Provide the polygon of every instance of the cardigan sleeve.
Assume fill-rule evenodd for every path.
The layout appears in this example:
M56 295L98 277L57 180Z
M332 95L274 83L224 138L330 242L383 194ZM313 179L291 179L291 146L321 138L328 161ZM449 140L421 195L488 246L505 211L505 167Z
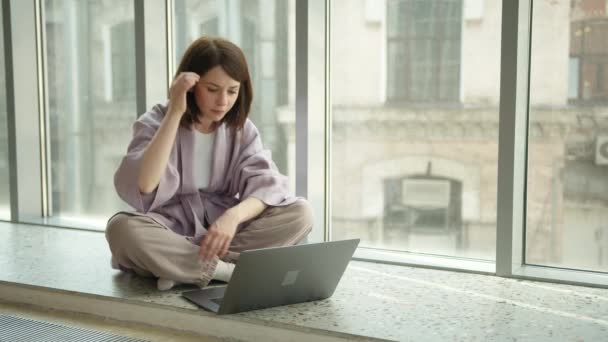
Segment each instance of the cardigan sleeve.
M254 197L271 206L278 206L292 203L295 199L290 189L288 177L281 174L272 160L270 151L263 148L259 132L252 122L248 119L242 131L241 142L241 146L239 154L235 180L232 181L238 186L239 199L243 200L249 197Z
M180 176L176 167L177 163L177 154L174 146L165 169L162 175L158 186L153 192L146 194L142 193L139 189L138 182L138 177L144 152L146 148L151 141L159 127L163 115L161 106L155 106L152 111L145 114L133 124L133 137L128 147L126 155L123 158L114 176L114 183L116 191L121 198L138 212L146 213L155 209L161 206L174 196L178 189L180 182Z

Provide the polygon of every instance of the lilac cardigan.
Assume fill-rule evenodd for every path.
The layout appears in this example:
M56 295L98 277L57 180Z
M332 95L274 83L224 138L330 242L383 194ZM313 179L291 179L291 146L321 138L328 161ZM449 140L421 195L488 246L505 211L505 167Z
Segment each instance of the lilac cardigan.
M118 195L136 210L132 215L145 215L177 233L185 236L202 237L206 232L203 222L213 223L225 210L238 204L241 199L255 197L270 206L281 206L293 203L297 199L290 190L288 178L280 173L271 159L270 150L264 150L258 130L248 118L243 129L233 134L232 130L222 124L217 128L213 144L212 161L209 188L203 191L196 188L193 170L195 131L180 126L168 160L168 164L161 178L157 189L148 194L142 194L139 189L137 179L144 151L156 133L167 110L167 106L158 104L141 116L133 125L133 137L127 152L114 176L114 182Z

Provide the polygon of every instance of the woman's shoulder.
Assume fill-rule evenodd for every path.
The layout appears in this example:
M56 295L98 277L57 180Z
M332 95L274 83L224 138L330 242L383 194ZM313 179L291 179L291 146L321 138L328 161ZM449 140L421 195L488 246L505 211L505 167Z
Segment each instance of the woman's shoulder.
M230 127L225 123L222 123L219 127L220 130L224 131L226 135L230 137L245 138L258 135L259 133L257 128L251 120L247 118L241 129L234 129Z
M160 103L155 105L149 110L143 114L136 120L136 124L139 123L139 124L156 128L160 126L163 118L167 111L167 104Z
M247 118L243 127L244 134L248 135L249 134L256 134L258 133L258 129L257 128L251 119Z

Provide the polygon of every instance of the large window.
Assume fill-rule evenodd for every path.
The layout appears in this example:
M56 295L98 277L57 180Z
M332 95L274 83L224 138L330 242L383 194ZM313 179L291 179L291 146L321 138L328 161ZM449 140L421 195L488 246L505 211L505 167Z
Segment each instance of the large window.
M0 219L10 220L10 200L9 175L8 135L7 118L6 83L5 60L3 10L3 6L0 5Z
M431 1L411 0L387 0L387 45L388 71L387 75L388 87L388 99L392 101L435 102L459 102L460 76L462 10L463 0L435 0Z
M103 229L110 214L130 208L115 193L112 177L131 139L131 126L146 107L166 101L167 69L174 71L186 47L201 35L223 36L241 46L249 62L255 94L251 115L280 170L295 183L298 170L298 191L306 191L317 216L311 240L361 238L358 258L491 272L501 275L546 278L603 285L608 267L608 42L608 0L534 1L532 22L526 12L533 2L442 0L309 0L174 0L168 14L164 2L115 1L45 0L41 2L13 2L14 22L12 67L21 76L7 86L3 26L0 20L0 149L0 219L10 219L9 158L9 133L16 133L18 187L19 221ZM7 89L15 92L15 132L7 127ZM165 27L166 14L172 15L172 27ZM307 29L308 41L295 40ZM559 268L593 271L569 272ZM307 9L308 21L300 14Z
M52 207L52 219L71 220L81 224L88 223L103 228L109 215L127 207L116 195L113 185L113 175L130 141L131 125L137 116L135 101L134 7L132 1L109 0L101 1L72 1L46 0L44 4L47 57L48 113L50 130L50 143Z
M606 1L583 0L568 2L534 2L531 70L527 188L526 251L526 262L531 264L608 272L608 122L606 114L608 110L608 54Z
M293 98L288 92L293 92L294 67L295 55L288 45L289 32L295 38L294 30L295 24L293 20L294 1L274 0L267 1L255 0L228 0L224 1L206 0L175 0L174 5L175 18L174 22L175 64L176 69L184 51L192 41L204 35L225 37L241 47L247 59L254 89L254 98L250 117L260 131L264 145L272 151L273 159L281 172L289 176L293 183L295 182L294 127L295 116Z
M332 164L332 239L360 237L362 246L405 252L436 254L488 260L495 260L498 117L500 57L500 2L477 2L464 13L462 1L431 0L427 1L367 1L340 0L332 2L332 26L332 113L333 117ZM445 100L462 102L460 106L445 106Z

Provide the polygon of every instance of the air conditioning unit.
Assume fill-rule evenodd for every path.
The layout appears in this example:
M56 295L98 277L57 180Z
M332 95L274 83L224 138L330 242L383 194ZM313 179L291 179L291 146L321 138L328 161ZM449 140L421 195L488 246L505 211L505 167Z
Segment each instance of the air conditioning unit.
M410 179L412 178L402 180L402 204L410 207L433 209L446 208L449 206L450 196L450 183L448 180L422 179Z
M598 165L608 165L608 135L600 135L596 137L595 159L595 163Z

